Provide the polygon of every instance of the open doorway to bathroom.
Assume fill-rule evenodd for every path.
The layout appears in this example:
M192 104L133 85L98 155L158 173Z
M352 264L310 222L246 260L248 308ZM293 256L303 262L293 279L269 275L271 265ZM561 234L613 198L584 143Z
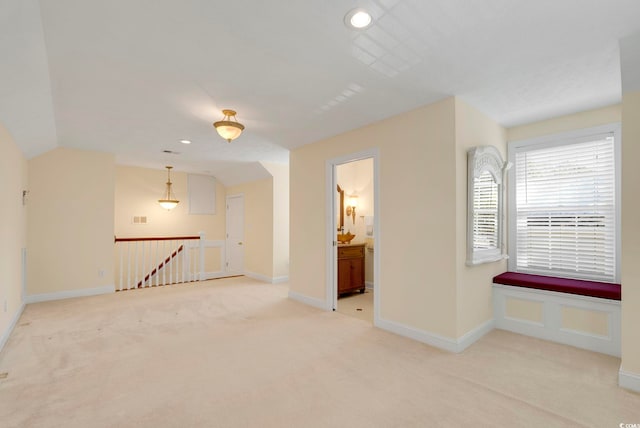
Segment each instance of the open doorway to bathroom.
M332 209L333 215L332 243L331 292L333 296L333 308L338 312L364 320L375 325L378 311L377 284L378 280L377 251L377 186L377 152L358 154L338 160L332 165L333 185Z

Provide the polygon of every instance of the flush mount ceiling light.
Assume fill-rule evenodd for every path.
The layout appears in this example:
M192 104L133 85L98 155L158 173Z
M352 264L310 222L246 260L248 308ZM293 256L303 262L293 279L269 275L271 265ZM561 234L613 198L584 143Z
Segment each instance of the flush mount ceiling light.
M191 141L189 140L184 139L179 141L181 142L179 143L186 144L191 144Z
M163 198L158 200L158 203L165 209L170 210L176 207L179 202L174 196L171 188L172 184L170 178L170 170L174 167L170 166L166 166L168 176L168 180L166 184L165 195L164 193Z
M372 20L372 16L368 12L363 9L353 9L345 15L344 21L348 28L355 29L363 29L367 27L371 24Z
M218 121L213 124L217 131L220 136L229 142L239 137L243 130L244 130L244 126L240 123L239 123L235 117L236 113L234 110L225 109L223 110L224 118L220 121Z

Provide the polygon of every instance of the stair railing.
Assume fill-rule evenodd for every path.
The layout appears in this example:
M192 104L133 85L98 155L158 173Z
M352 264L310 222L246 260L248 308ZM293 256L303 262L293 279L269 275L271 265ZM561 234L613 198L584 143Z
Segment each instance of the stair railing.
M116 290L118 291L196 281L203 279L204 257L204 233L196 236L153 237L131 238L115 238L116 250L116 276L118 284Z

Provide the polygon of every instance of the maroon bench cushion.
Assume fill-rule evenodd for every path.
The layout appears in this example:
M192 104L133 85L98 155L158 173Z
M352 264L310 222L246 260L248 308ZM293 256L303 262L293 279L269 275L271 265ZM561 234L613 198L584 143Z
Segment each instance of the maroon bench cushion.
M492 278L494 283L515 286L544 290L560 292L616 300L621 300L621 285L619 284L572 279L527 274L512 272L506 272Z

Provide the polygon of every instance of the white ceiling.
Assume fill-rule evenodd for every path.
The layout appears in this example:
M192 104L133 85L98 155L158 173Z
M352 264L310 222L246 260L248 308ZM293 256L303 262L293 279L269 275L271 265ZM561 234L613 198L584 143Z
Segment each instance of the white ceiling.
M459 96L506 127L620 102L621 96L619 40L640 31L640 0L332 0L316 1L282 0L262 2L254 0L215 1L211 0L0 0L0 119L29 158L59 145L115 153L118 163L158 168L171 163L178 170L212 174L228 185L265 175L258 161L287 162L289 150L453 95ZM234 108L247 130L230 145L216 134L211 123L222 118L221 108ZM342 21L345 14L355 6L369 8L375 23L365 31L348 30ZM179 144L180 138L194 141L191 145ZM163 150L178 151L180 155L164 154Z

